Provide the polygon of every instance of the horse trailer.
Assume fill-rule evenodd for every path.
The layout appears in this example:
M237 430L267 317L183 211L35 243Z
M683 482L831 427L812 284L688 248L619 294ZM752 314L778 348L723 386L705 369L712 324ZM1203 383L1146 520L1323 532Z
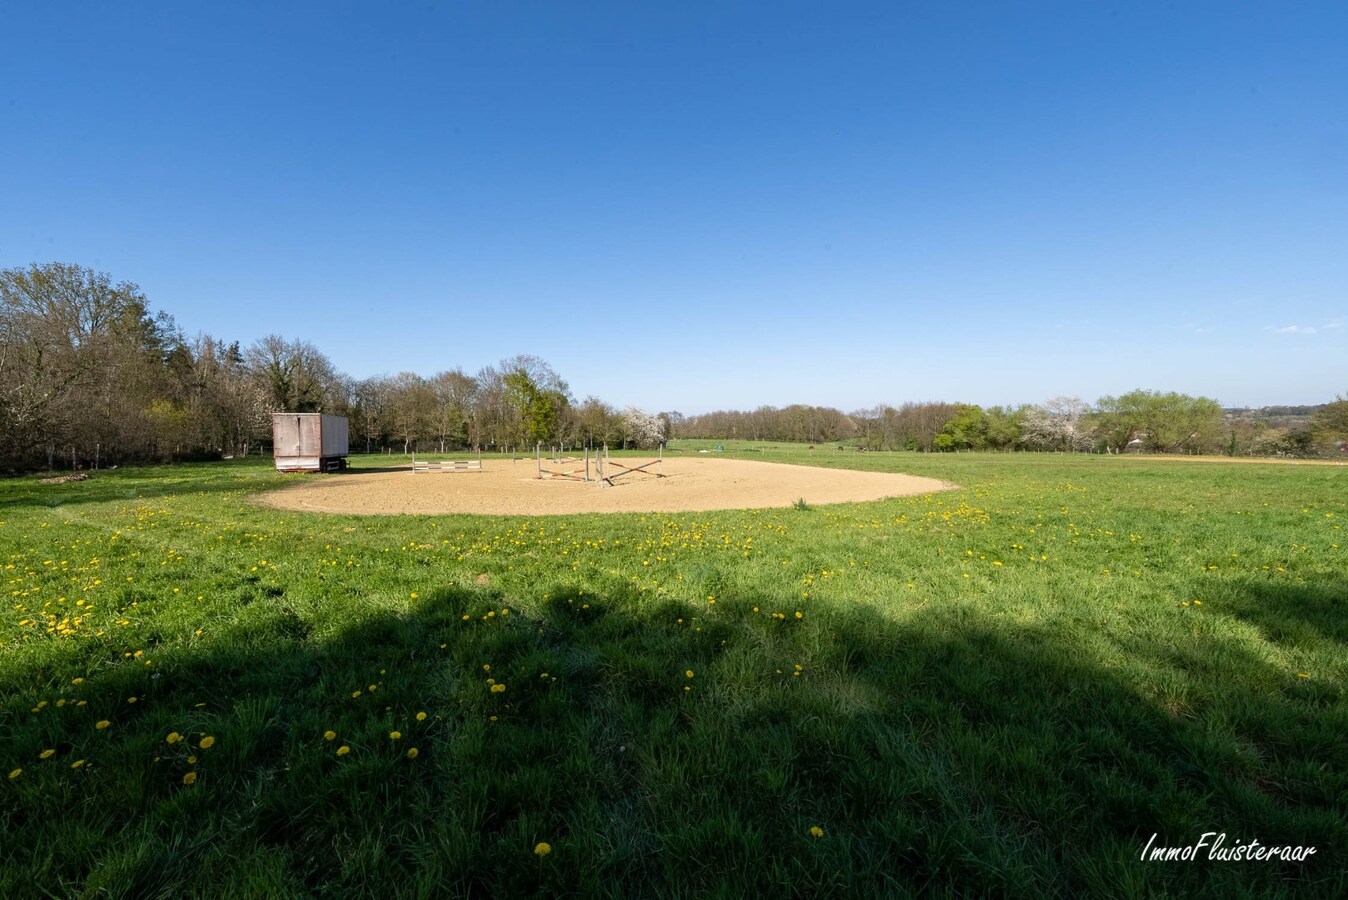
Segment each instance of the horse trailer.
M283 472L330 472L346 469L349 450L349 429L348 418L317 413L273 413L273 444L276 469Z

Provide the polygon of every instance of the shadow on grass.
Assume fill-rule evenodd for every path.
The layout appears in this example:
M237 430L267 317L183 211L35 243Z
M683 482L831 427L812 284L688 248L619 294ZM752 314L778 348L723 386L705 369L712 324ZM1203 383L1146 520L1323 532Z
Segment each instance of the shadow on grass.
M68 672L6 670L0 759L29 759L1 811L3 892L19 897L33 885L50 892L146 897L190 892L283 896L894 896L920 892L964 896L1331 896L1347 887L1342 862L1348 843L1344 705L1332 686L1305 682L1273 695L1252 686L1275 676L1264 662L1229 646L1232 670L1250 675L1210 688L1181 715L1148 693L1145 679L1090 658L1063 633L956 609L894 621L863 607L814 605L802 620L771 596L724 598L714 612L617 590L601 596L542 585L516 608L488 589L441 589L405 608L333 620L330 609L274 597L247 605L203 643L145 648L154 665L107 650ZM1209 830L1269 845L1315 845L1318 854L1305 863L1143 863L1138 858L1153 833L1161 846L1188 846ZM30 713L32 682L52 683L89 704ZM52 761L35 760L45 745L58 750Z
M1323 640L1337 643L1341 652L1348 654L1348 578L1335 579L1319 578L1296 583L1280 584L1266 581L1246 580L1227 585L1211 599L1219 600L1222 607L1238 617L1259 627L1269 639L1277 642L1304 646Z
M55 508L110 502L132 502L179 495L196 495L258 490L278 485L271 483L277 474L268 466L253 460L221 462L193 463L94 471L88 480L50 485L40 483L45 474L0 480L0 510L13 511L22 508Z

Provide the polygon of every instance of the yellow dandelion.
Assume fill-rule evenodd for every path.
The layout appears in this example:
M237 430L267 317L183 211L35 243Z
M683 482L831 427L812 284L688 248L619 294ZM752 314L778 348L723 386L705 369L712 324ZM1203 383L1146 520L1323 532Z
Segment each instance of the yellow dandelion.
M552 852L552 849L550 844L546 842L540 842L535 846L534 851L535 855L541 856L545 856Z
M363 693L359 690L357 690L352 692L351 697L353 698L357 698Z
M39 755L39 759L47 759L53 756L57 752L53 749L49 748L43 750Z
M1307 679L1310 677L1308 673L1301 672L1297 673L1297 677L1303 679Z
M9 773L8 777L11 781L17 778L22 774L22 768L15 768Z
M340 757L349 754L350 750L349 746L343 745L336 750L336 755Z
M331 741L335 739L336 735L335 731L328 730L324 732L324 739L327 741Z
M411 759L415 759L419 754L419 750L414 747L407 750L407 758Z
M506 684L493 684L490 689L492 693L501 693L506 691Z
M197 773L194 771L188 771L183 777L182 782L187 785L194 784L197 778Z
M416 714L416 721L424 721L427 717L427 712L421 711Z
M410 595L411 600L412 599L417 599L418 597L418 593L413 591Z
M95 724L95 728L99 730L104 730L110 727L111 724L109 720L101 720Z
M187 758L187 763L190 765L196 765L198 757L194 755L189 755Z
M202 749L209 749L215 742L215 738L211 736L204 736L199 742L199 747Z
M813 837L818 838L822 837L824 834L824 830L820 826L816 825L810 828L810 833Z
M392 740L398 740L402 738L401 732L395 730L389 733L389 738Z
M139 698L132 696L134 697L129 697L126 702L129 703L136 703L138 699Z
M71 764L70 768L75 769L82 767L85 763L85 759L80 759L75 761Z
M488 672L492 669L491 668L490 664L484 664L482 667L483 671Z
M175 731L166 736L166 743L173 744L180 742L182 739L182 735Z
M82 677L77 677L72 680L72 684L78 685L83 683L85 679Z
M690 669L685 672L686 677L690 679L695 677L695 674L693 670Z

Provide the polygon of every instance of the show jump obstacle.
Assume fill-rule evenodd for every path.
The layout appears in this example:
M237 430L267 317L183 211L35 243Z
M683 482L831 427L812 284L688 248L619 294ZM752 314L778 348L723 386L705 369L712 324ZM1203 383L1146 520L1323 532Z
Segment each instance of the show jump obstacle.
M591 458L590 449L586 447L582 466L572 468L576 463L580 463L583 459L575 457L560 457L555 447L550 450L549 465L560 467L544 469L541 442L536 445L537 479L552 478L558 478L569 480L587 482L591 482Z
M412 473L433 472L483 472L482 465L481 451L479 447L477 454L477 458L473 460L418 461L413 454L412 465Z
M567 480L598 483L602 487L614 487L619 479L632 475L640 475L662 478L668 477L663 473L663 446L659 452L658 457L640 465L630 466L611 460L606 443L601 450L593 451L593 467L590 447L585 448L584 457L559 457L555 448L551 449L549 465L559 468L544 468L540 442L536 446L537 478L559 478ZM583 461L583 465L575 465Z

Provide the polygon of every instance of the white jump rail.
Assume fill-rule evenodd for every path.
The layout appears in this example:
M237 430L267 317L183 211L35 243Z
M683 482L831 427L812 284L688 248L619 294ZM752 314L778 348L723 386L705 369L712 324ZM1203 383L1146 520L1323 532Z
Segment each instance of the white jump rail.
M476 460L453 460L431 461L417 460L414 456L412 462L412 473L433 472L483 472L480 450Z

